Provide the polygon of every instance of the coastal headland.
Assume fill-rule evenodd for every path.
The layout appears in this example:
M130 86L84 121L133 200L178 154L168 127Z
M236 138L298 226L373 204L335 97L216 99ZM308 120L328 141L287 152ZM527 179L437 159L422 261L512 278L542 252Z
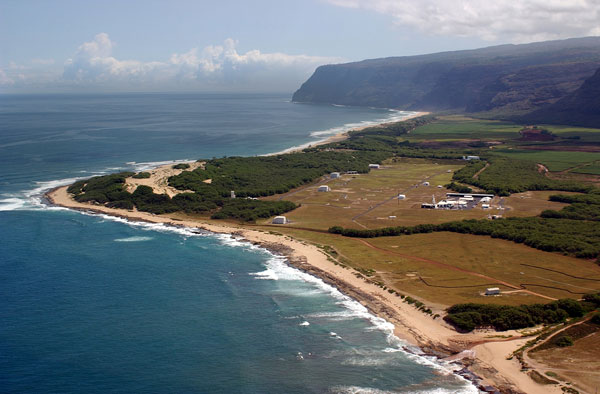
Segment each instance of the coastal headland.
M437 212L414 207L441 193L452 192L448 183L454 182L465 163L457 161L466 148L458 144L442 146L442 154L431 156L430 151L440 152L440 147L428 148L426 144L447 143L429 139L419 142L418 151L408 143L399 144L391 158L382 161L383 170L372 175L354 174L333 181L326 177L318 177L304 186L262 197L263 201L289 200L300 206L287 214L293 221L288 227L272 225L269 217L256 218L252 221L216 220L205 214L191 214L179 211L160 213L141 211L134 206L127 209L93 201L76 201L68 186L58 187L45 195L52 204L72 209L121 217L131 220L182 226L218 233L231 234L286 257L289 264L320 278L361 303L374 314L394 324L394 334L408 343L407 351L417 351L411 345L428 355L463 364L467 368L460 373L482 386L493 386L502 393L562 393L559 385L541 383L522 371L523 362L511 355L528 342L540 327L524 330L504 330L500 336L491 327L460 334L440 317L446 307L456 301L464 301L473 296L462 289L438 290L430 296L423 296L417 284L437 279L430 272L412 267L401 281L389 273L347 263L346 255L355 248L365 248L387 264L402 259L446 272L445 280L452 281L467 277L478 278L481 288L490 281L503 284L508 302L514 305L523 302L546 302L563 297L561 290L521 286L508 277L489 269L478 271L458 264L453 268L429 252L422 254L397 246L409 238L383 243L376 237L368 241L328 231L329 225L339 225L359 231L381 228L383 223L406 226L466 219L484 220L489 213L480 209ZM510 191L511 196L497 197L492 201L494 212L518 218L541 214L542 208L559 209L568 206L566 202L548 201L549 192L530 191L526 189L520 192ZM152 170L147 178L126 177L125 186L131 192L141 185L170 197L192 191L169 185L169 178L188 171L201 171L205 163L201 161L177 168L168 165ZM313 152L347 151L365 143L369 130L388 129L390 125L383 124L338 135L310 147ZM549 268L566 261L579 265L591 275L598 273L591 262L548 252L498 239L492 241L508 252L534 253L547 259ZM472 164L471 184L463 181L461 187L473 186L475 191L482 190L483 174L503 164L503 157L490 159L487 166L476 167ZM432 236L462 237L460 241L476 236L433 231ZM419 139L411 129L394 134L394 138ZM411 205L388 196L396 196L400 184ZM316 186L329 183L336 190L332 193L318 193ZM408 179L407 184L397 181L391 186L386 184L390 177ZM425 301L422 309L406 299ZM212 177L201 180L205 187L213 183ZM345 218L335 222L323 220L332 217ZM352 197L359 189L363 194L358 198ZM485 149L495 148L495 144L484 144ZM490 141L499 139L497 133L490 136ZM334 238L340 243L330 243Z

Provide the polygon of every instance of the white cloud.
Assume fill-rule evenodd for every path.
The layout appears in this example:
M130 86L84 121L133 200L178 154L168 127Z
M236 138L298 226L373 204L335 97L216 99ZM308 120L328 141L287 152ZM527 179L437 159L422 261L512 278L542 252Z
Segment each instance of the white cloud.
M41 66L48 65L52 65L56 62L55 61L54 59L49 59L35 58L30 62L34 65L43 65Z
M237 42L232 39L226 39L223 45L208 46L202 49L194 48L184 53L171 55L167 61L142 62L135 60L120 60L112 56L112 49L115 45L106 33L99 33L92 41L82 44L71 58L65 62L62 79L79 85L123 83L133 86L146 87L153 85L167 85L177 83L181 85L219 89L223 87L236 87L241 90L261 88L266 91L275 88L282 90L296 88L317 66L325 63L338 62L344 59L302 55L292 55L281 53L262 53L258 49L239 54L236 48Z
M11 78L9 78L5 71L2 69L0 69L0 86L9 86L14 84L14 80Z
M491 41L502 39L514 42L526 42L600 34L600 1L594 0L417 0L325 0L332 4L344 7L365 9L392 16L397 24L404 26L415 27L423 32L435 35L466 37L477 37Z

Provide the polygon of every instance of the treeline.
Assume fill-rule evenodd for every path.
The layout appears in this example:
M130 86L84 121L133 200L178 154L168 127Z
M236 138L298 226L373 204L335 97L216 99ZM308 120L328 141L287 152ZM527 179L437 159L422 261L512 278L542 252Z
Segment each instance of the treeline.
M553 210L546 210L541 213L541 217L552 218L564 218L576 220L583 220L600 221L600 193L596 191L583 195L553 195L548 198L552 201L567 203L572 204L559 211Z
M600 254L600 226L592 221L530 217L524 218L510 218L491 220L469 220L449 222L440 224L423 224L409 227L403 226L374 229L354 229L335 226L330 228L329 232L351 237L369 238L387 236L395 236L446 231L466 234L485 235L524 244L537 249L550 252L559 252L581 258L597 258Z
M362 173L368 173L370 163L379 163L388 157L385 153L377 152L356 152L318 151L320 152L295 153L272 156L250 157L231 157L207 160L204 169L200 168L193 171L187 171L169 178L169 185L180 190L190 190L200 194L216 194L222 197L228 197L233 189L238 197L258 197L284 193L292 189L311 182L323 175L332 172L355 171ZM210 183L204 182L210 179Z
M453 180L462 183L464 183L478 187L489 193L505 196L516 193L532 190L555 190L579 192L587 193L592 187L575 182L570 182L560 181L548 178L544 174L538 171L537 163L528 161L496 156L489 156L487 159L489 166L478 175L477 179L473 178L476 173L485 167L485 163L481 161L472 162L454 173Z
M546 304L536 304L515 306L471 303L454 305L448 309L444 320L462 331L470 332L476 328L482 328L491 327L500 331L530 327L540 324L553 324L562 322L569 318L575 318L584 316L584 314L597 308L598 304L585 300L581 302L571 299L562 299ZM595 293L592 297L598 297Z
M254 221L260 218L267 218L273 216L279 215L297 208L295 203L288 201L270 201L239 199L234 199L232 200L227 200L219 211L214 213L211 217L213 219L220 219L233 218L248 222Z
M93 202L111 208L126 209L130 210L134 208L140 211L156 214L162 214L180 211L188 213L206 213L218 211L211 216L218 219L233 218L248 221L254 220L284 213L296 208L295 203L284 201L262 201L242 199L231 199L225 198L214 192L204 194L187 192L178 194L172 198L165 194L155 194L150 186L140 185L132 194L125 189L125 179L135 174L128 172L96 177L76 182L68 188L68 192L73 194L76 201L83 202Z

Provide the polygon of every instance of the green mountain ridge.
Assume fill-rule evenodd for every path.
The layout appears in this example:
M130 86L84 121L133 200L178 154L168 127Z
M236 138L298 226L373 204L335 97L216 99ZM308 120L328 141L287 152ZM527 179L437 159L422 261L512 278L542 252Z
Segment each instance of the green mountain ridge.
M314 73L293 95L292 101L392 108L408 110L425 110L434 111L447 110L474 113L509 119L523 116L553 105L575 93L600 67L600 37L581 38L517 45L503 45L473 50L449 52L415 56L373 59L350 63L320 66ZM595 106L596 112L600 112L600 107Z

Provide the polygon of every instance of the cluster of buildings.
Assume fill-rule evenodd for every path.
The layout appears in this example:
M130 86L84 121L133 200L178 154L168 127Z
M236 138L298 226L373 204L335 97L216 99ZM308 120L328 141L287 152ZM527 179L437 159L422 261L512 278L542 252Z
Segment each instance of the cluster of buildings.
M432 196L432 203L422 203L420 208L431 209L469 209L474 207L481 203L482 209L489 209L491 200L493 199L494 195L490 194L477 194L455 193L447 193L446 198L436 203L435 196Z

